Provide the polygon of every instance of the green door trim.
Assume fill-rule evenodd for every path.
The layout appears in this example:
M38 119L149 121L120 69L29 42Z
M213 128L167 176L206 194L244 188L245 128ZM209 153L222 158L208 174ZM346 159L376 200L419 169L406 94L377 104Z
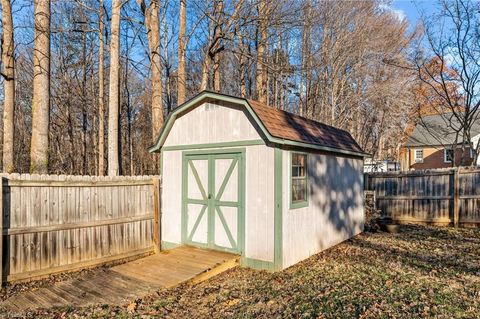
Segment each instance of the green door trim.
M274 200L275 204L274 209L274 270L281 270L283 267L283 200L282 202L283 196L283 173L283 150L275 147L274 152Z
M209 205L209 199L207 198L207 194L202 184L195 166L192 161L195 160L208 160L208 156L204 156L200 155L196 156L192 156L188 157L182 156L182 201L181 224L181 242L204 248L207 248L208 244L208 237L206 244L193 241L193 237L206 211L208 211ZM190 167L196 183L202 195L202 199L192 199L188 198L187 179L188 181L188 168ZM192 204L203 205L203 206L198 216L190 233L188 232L187 223L187 208L188 204Z
M189 159L188 163L191 169L198 187L202 195L203 200L208 200L207 195L199 177L198 172L191 159L190 161ZM199 160L201 160L200 158ZM188 201L188 198L187 199Z
M209 205L204 205L201 210L190 233L187 238L188 241L191 242L192 242L193 235L194 235L200 223L202 218L205 213L206 209L208 206Z
M234 252L243 255L244 251L245 233L245 148L236 148L232 149L225 149L182 151L182 191L181 234L182 243L190 244L196 246L229 252ZM209 198L206 192L201 192L204 199L188 199L188 167L190 167L195 178L196 182L200 189L201 182L192 160L208 160L208 194L213 194L213 198ZM230 178L236 166L238 166L238 195L237 202L227 201L220 201L221 197ZM222 182L217 195L215 195L215 159L233 159ZM237 223L237 241L236 243L220 208L221 206L238 208ZM208 223L207 244L190 241L204 214L207 209L209 214ZM232 249L222 247L215 245L215 219L209 216L215 216L217 213L224 228ZM197 219L192 230L191 234L187 234L187 204L201 204L205 205Z

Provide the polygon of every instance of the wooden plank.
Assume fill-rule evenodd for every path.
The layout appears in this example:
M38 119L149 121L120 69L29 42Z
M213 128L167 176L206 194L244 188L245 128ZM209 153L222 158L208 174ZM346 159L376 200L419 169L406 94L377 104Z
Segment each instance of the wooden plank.
M94 260L87 261L83 261L78 263L64 264L55 268L43 269L37 271L14 273L16 274L9 274L7 277L7 281L17 281L28 280L36 278L40 278L48 275L63 272L68 272L95 267L99 265L106 264L124 259L128 259L143 256L149 254L153 252L153 247L149 247L151 248L140 249L136 251L131 251L126 253L115 255L102 257Z
M48 232L60 230L73 230L83 228L95 227L113 225L137 222L137 221L152 220L154 216L150 215L146 215L131 217L127 217L115 219L95 221L81 222L58 225L43 226L33 227L14 228L2 231L4 235L12 235L27 234L44 232Z
M454 227L458 227L459 219L459 204L460 206L459 199L459 193L460 189L459 178L459 171L455 170L454 176L453 193L453 219Z
M447 196L417 196L413 195L409 196L402 196L392 195L390 196L377 196L376 199L379 200L450 200L454 199L454 197L449 195Z
M151 185L151 180L137 180L127 181L129 180L117 181L113 180L109 181L90 181L92 182L84 181L59 181L49 180L45 181L37 180L8 180L7 185L10 187L93 187L91 186L100 187L125 186L140 185Z
M161 233L160 224L160 216L161 212L160 207L160 181L158 178L154 178L153 181L153 207L154 223L153 234L154 248L156 253L159 253L161 249L161 236L160 231Z

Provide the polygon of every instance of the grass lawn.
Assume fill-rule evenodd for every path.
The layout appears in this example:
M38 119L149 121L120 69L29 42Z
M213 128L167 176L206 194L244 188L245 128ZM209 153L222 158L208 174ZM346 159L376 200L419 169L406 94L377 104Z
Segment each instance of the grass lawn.
M236 268L193 287L183 285L173 289L164 290L129 305L91 307L86 309L57 309L53 311L32 313L28 316L63 317L127 317L214 318L234 317L239 318L268 318L281 317L306 318L480 318L480 230L405 226L399 234L377 233L365 233L322 253L316 255L284 271L272 274L248 269Z

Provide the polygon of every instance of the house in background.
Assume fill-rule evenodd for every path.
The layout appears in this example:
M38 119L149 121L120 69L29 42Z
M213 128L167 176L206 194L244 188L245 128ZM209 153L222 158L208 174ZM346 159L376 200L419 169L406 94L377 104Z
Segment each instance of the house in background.
M471 165L474 158L474 150L480 138L480 121L476 121L471 129L472 140L472 144L462 149L463 140L459 137L455 150L452 147L455 142L456 133L453 127L459 127L458 121L453 114L440 114L423 116L409 135L405 143L402 147L400 151L399 159L402 170L411 170L432 169L445 168L461 165L462 151L464 152L464 160L463 165L467 166ZM453 155L454 150L455 152L455 163L452 163Z

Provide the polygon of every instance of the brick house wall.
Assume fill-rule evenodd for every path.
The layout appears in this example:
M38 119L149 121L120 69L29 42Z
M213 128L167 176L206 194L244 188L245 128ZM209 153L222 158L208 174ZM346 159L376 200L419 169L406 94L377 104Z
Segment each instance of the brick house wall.
M417 147L413 148L403 148L400 152L400 162L402 170L411 170L409 169L420 170L428 169L447 168L452 167L452 163L445 162L444 153L445 148L441 147ZM473 159L471 156L470 148L465 148L465 157L464 161L463 166L467 166L471 165ZM455 166L461 166L462 149L457 147L455 157ZM423 149L423 162L415 162L415 150L419 149Z

